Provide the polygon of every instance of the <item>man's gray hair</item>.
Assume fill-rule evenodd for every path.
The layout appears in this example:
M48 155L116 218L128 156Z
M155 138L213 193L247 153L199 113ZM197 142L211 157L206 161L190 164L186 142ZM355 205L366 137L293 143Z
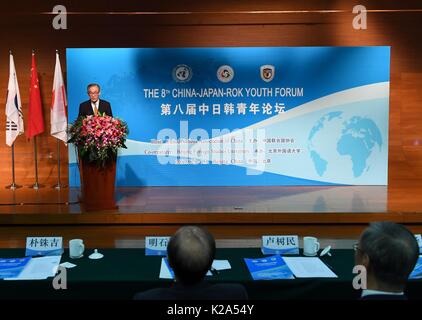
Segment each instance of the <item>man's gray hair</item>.
M178 280L185 284L192 284L200 282L205 276L207 272L210 268L214 259L216 247L214 237L206 230L196 226L184 226L177 231L171 238L168 245L167 250L169 262Z
M89 85L88 83L87 90L88 93L90 88L95 86L98 87L98 91L100 92L101 90L100 85L96 83L90 83Z
M417 261L419 253L418 245L415 236L405 227L397 223L384 221L386 222L377 222L371 223L367 229L362 233L359 243L360 250L369 257L369 268L368 272L371 272L377 280L392 288L403 289L410 274L413 270Z

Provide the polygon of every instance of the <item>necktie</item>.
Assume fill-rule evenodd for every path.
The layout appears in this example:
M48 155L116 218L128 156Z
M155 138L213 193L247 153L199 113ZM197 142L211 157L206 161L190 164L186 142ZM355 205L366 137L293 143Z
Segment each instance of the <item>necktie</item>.
M94 115L97 116L98 116L98 109L95 102L94 105Z

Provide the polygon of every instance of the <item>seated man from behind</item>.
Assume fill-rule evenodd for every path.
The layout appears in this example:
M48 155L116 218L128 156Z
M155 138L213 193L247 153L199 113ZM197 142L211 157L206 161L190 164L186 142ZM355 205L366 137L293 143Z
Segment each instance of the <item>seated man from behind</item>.
M171 238L167 248L168 260L170 265L174 272L175 278L175 283L169 288L159 288L150 290L136 294L134 299L139 300L175 300L179 299L186 300L225 300L229 299L234 300L240 300L247 299L247 293L244 287L238 284L210 284L205 281L205 275L210 268L214 259L216 248L215 241L212 235L206 230L196 226L186 226L179 229Z
M404 294L405 285L411 272L412 272L418 259L419 249L415 236L408 229L401 225L391 222L376 222L370 224L368 228L364 230L360 237L359 242L355 247L355 259L356 265L362 265L366 268L367 276L367 289L362 291L361 300L403 300L408 298Z

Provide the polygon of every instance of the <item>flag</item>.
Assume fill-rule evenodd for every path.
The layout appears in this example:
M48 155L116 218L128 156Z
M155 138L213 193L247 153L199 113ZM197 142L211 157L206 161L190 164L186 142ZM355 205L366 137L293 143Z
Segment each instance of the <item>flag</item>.
M6 143L8 146L12 146L17 136L24 133L24 125L21 101L18 83L14 62L13 56L10 52L10 63L8 88L6 106Z
M66 93L62 73L59 56L56 52L56 62L54 75L52 96L51 117L51 135L67 144L67 123L66 106L67 106Z
M44 124L42 112L42 106L41 101L39 84L37 71L35 61L35 55L33 52L32 55L31 80L30 93L29 107L28 116L28 129L26 133L28 138L31 138L43 132L44 132Z

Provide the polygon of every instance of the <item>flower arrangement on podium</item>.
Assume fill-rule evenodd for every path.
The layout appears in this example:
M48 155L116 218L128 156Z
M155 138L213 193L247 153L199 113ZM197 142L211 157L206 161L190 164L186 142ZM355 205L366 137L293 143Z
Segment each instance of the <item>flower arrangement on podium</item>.
M94 163L100 167L104 167L108 162L117 158L117 153L119 148L127 148L125 144L128 133L128 126L123 120L111 117L104 114L95 116L91 115L84 118L80 117L70 126L69 133L69 138L68 143L73 143L78 151L79 158L91 164Z

